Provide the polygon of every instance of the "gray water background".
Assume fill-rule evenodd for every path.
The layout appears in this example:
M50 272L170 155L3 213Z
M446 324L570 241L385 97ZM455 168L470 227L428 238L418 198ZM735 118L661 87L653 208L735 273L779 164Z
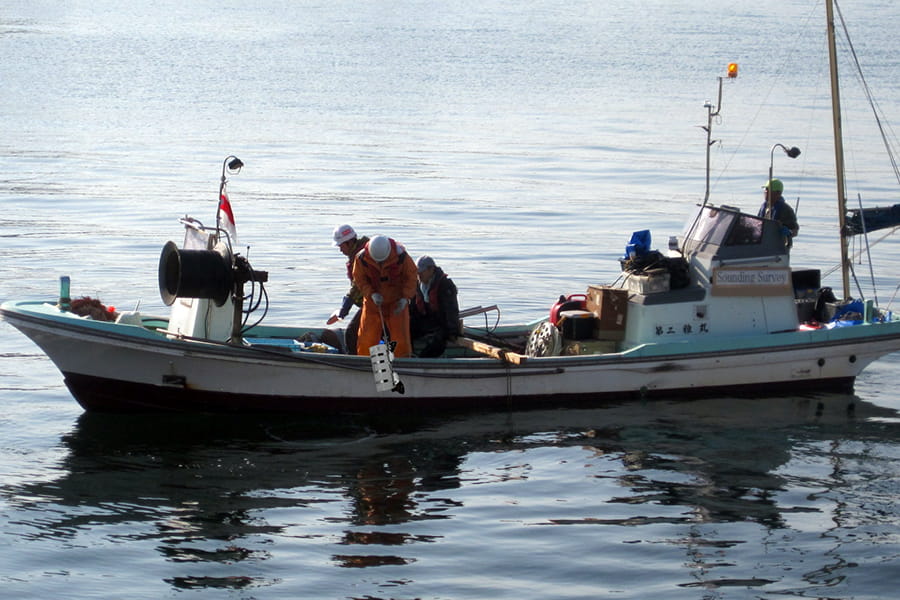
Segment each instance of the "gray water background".
M165 240L181 240L177 218L185 214L213 221L222 159L234 153L248 165L229 184L242 248L256 268L269 270L270 323L323 323L346 289L342 256L330 245L331 229L340 222L398 238L416 255L430 253L458 283L463 306L499 304L506 323L543 315L558 296L615 280L630 232L648 227L661 248L704 194L706 100L713 101L727 62L740 63L739 78L725 82L722 114L714 121L710 200L751 209L758 206L774 143L802 147L797 161L776 152L773 162L802 221L792 264L822 267L826 283L838 288L836 225L823 7L820 2L463 2L4 2L0 17L0 299L55 298L59 275L71 275L74 294L96 297L123 310L166 313L157 293L156 262ZM302 421L197 417L122 418L82 414L49 361L9 324L0 323L0 597L259 598L892 598L898 577L898 356L872 364L857 382L856 394L635 404L586 410L484 415L329 432ZM841 6L871 88L888 123L900 119L898 5L867 0ZM849 195L871 205L896 203L897 184L849 65L843 62ZM898 281L896 240L874 245L875 285L857 263L865 294L889 303Z

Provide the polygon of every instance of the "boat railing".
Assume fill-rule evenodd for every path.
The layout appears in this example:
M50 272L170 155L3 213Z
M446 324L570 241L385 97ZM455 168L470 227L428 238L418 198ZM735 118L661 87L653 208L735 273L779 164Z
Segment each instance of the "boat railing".
M472 307L465 309L459 311L459 318L463 319L467 317L494 311L500 312L497 305L492 305L487 307L478 306Z
M496 304L485 307L479 305L465 309L460 310L458 315L459 321L459 332L465 331L464 319L478 315L484 315L484 324L483 331L490 332L496 330L500 319L500 309ZM490 325L487 314L495 311L496 315L493 325Z

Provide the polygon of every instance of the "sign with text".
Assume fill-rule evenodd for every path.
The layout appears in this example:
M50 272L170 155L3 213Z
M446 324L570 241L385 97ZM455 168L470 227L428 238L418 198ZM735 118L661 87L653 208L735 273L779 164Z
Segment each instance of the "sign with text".
M774 296L788 294L792 294L791 273L789 268L767 267L747 267L743 268L723 267L714 270L712 280L712 294L722 296Z

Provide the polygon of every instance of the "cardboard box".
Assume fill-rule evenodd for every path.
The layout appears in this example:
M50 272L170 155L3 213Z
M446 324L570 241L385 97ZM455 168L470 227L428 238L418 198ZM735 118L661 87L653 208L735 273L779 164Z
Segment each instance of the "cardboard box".
M643 295L668 291L670 290L670 273L662 269L655 269L640 275L635 274L631 274L627 277L626 282L627 287L630 292Z
M624 289L605 286L592 286L588 286L586 305L586 309L592 312L596 318L595 327L595 338L596 331L613 332L624 332L626 321L628 301L628 292Z
M623 341L625 337L625 329L604 329L596 326L593 333L593 339L601 341Z

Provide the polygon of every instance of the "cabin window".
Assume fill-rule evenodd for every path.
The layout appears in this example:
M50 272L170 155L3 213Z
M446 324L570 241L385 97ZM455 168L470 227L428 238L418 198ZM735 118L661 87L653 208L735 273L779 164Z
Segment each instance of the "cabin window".
M709 207L701 210L696 220L696 224L690 236L693 240L721 245L731 223L735 218L735 214L728 211L724 211ZM689 223L688 230L690 232L691 227Z
M742 214L736 220L725 242L725 246L739 246L760 244L762 237L763 223L762 219L748 215Z

